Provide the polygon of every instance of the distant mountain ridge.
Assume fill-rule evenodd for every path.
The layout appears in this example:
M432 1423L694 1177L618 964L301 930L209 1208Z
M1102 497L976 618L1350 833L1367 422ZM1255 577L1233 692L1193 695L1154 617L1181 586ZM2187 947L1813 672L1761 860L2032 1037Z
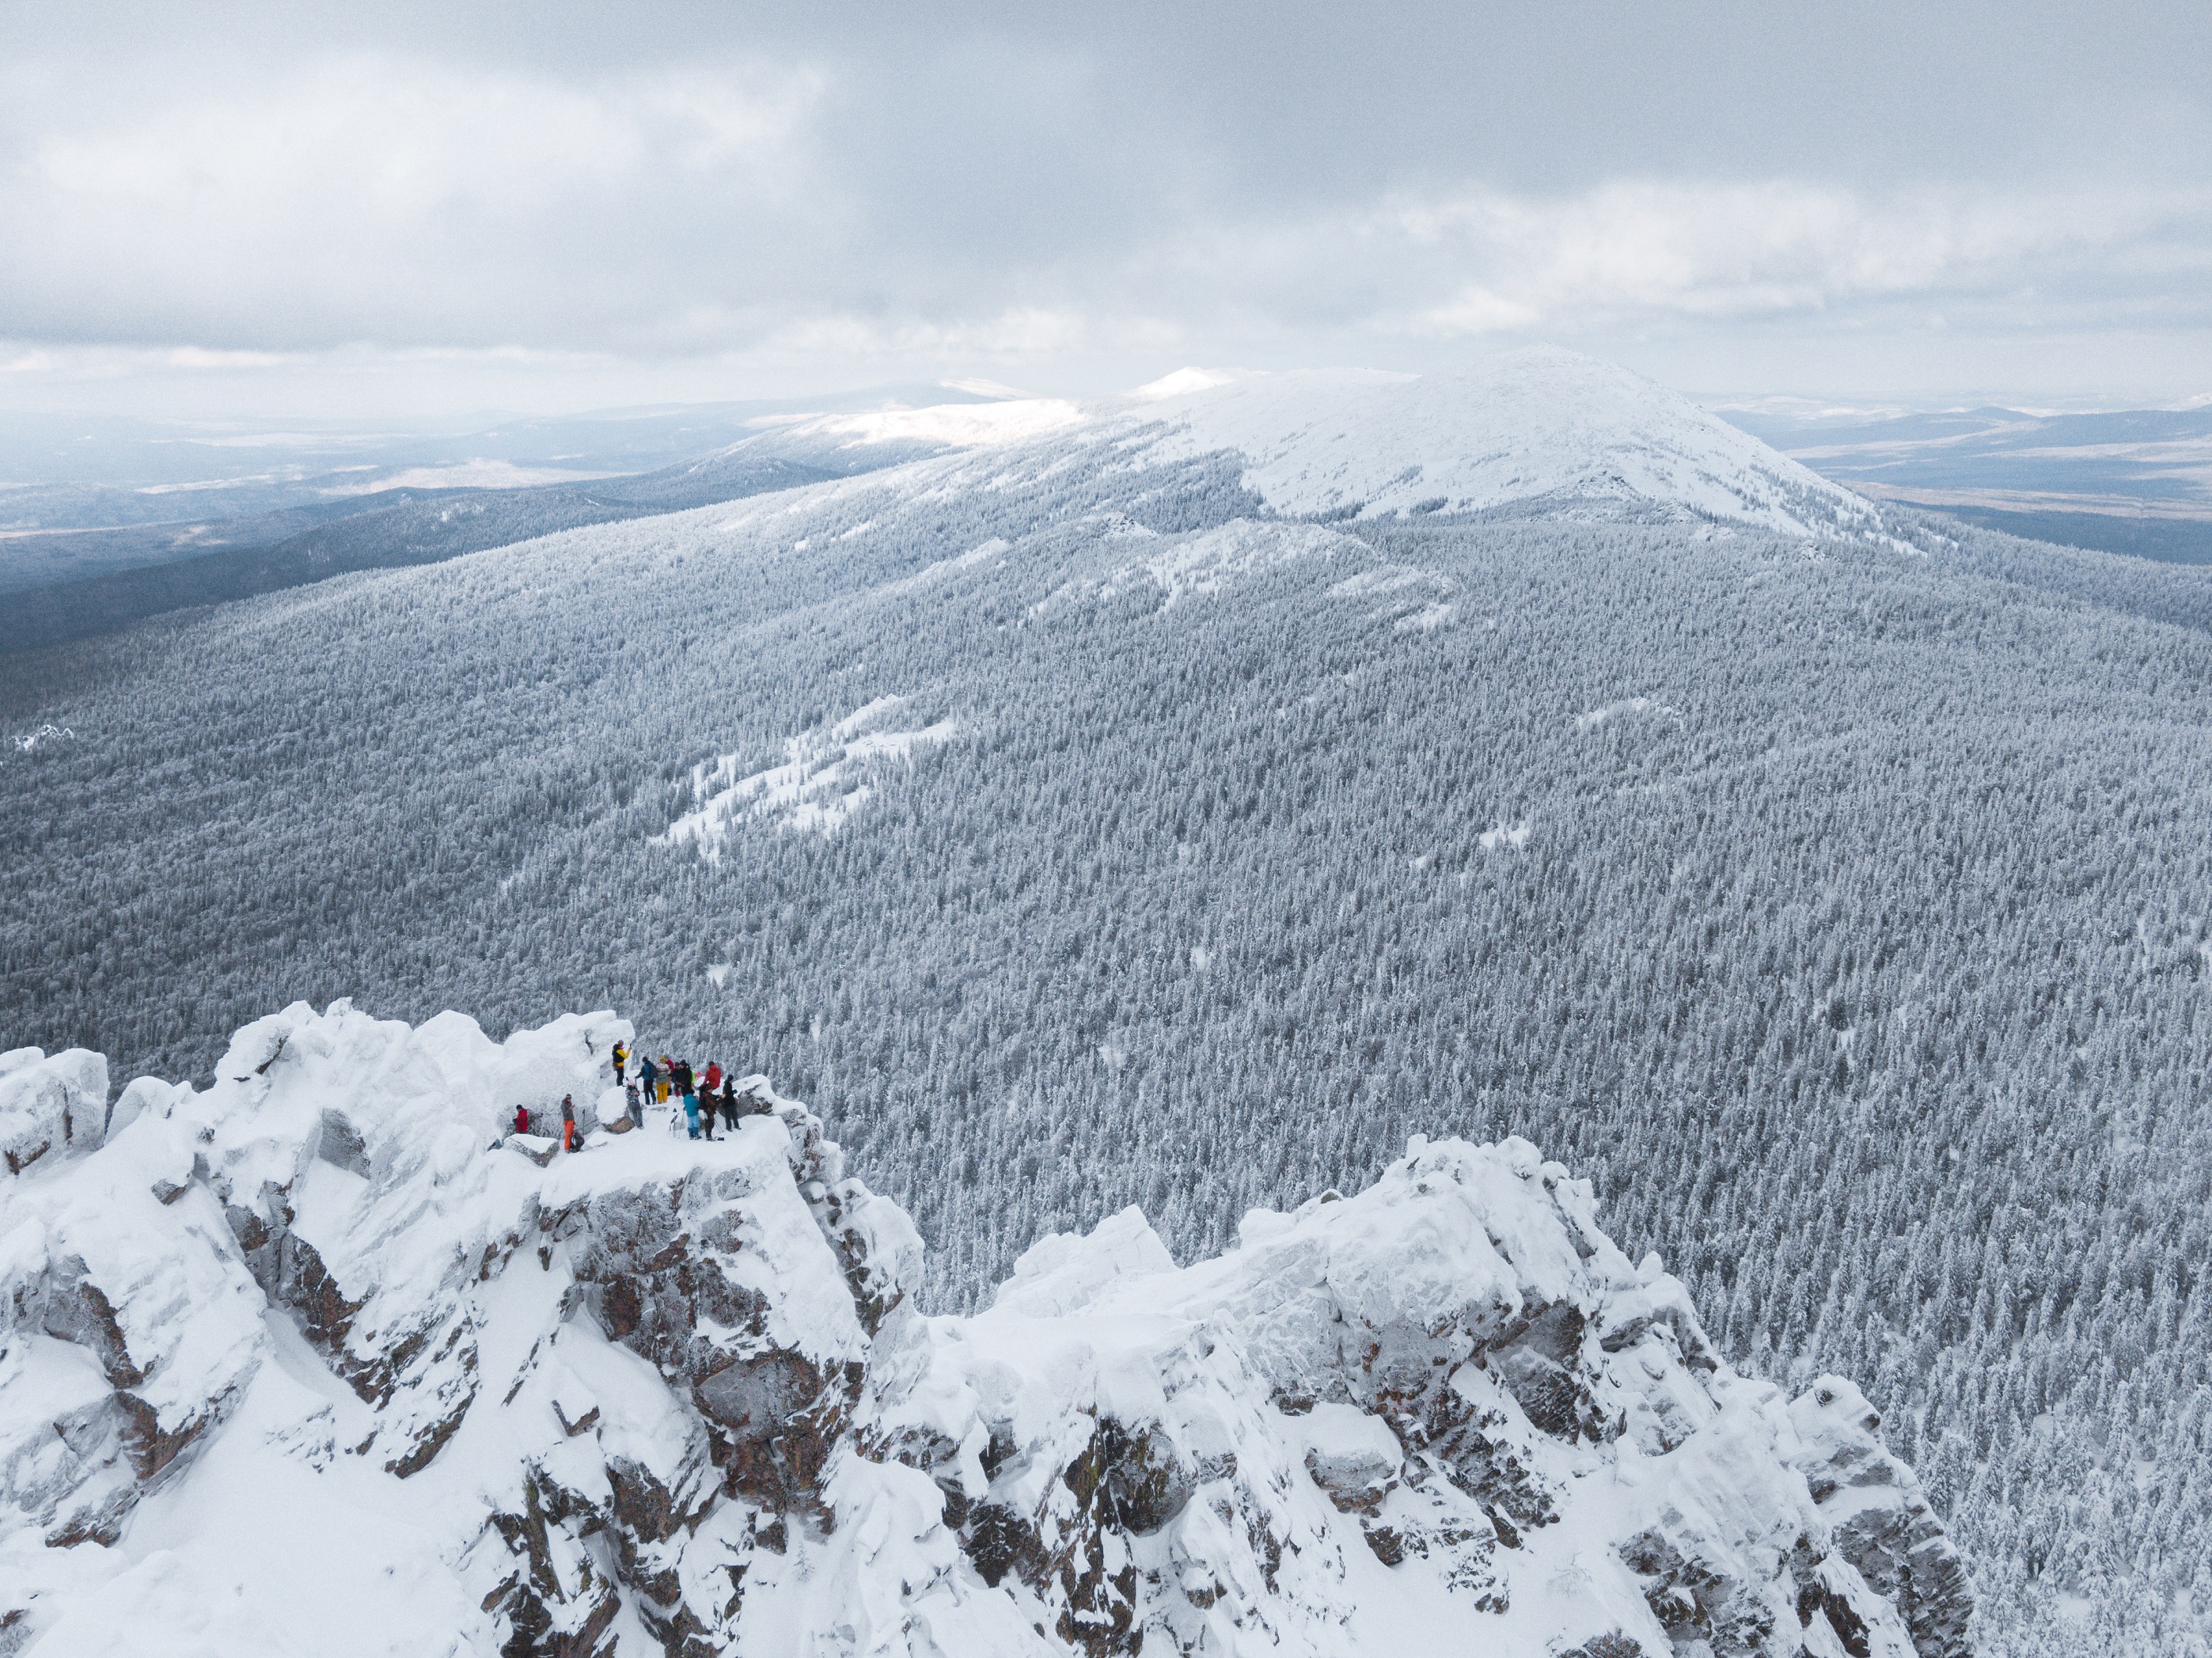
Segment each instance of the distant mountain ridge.
M2176 562L2212 564L2212 409L2051 414L1992 408L1911 414L1873 421L1781 416L1756 410L1723 410L1724 417L1822 474L1874 498L1932 509L2023 537Z
M1271 510L1288 517L1348 518L1478 512L1510 507L1540 514L1657 515L1814 537L1879 533L1879 511L1658 385L1586 356L1546 347L1516 353L1488 367L1420 377L1344 369L1273 374L1187 368L1127 396L1078 403L1055 398L969 401L915 408L757 417L757 430L701 457L643 474L518 489L385 492L369 504L295 509L211 528L217 549L139 568L29 588L9 597L15 623L0 640L0 653L90 636L180 608L234 600L358 570L430 563L585 525L678 511L975 449L1084 450L1108 443L1133 463L1174 464L1221 452L1243 457L1246 483ZM173 527L94 532L119 542L174 539ZM337 521L297 527L309 513ZM81 556L82 537L62 538Z

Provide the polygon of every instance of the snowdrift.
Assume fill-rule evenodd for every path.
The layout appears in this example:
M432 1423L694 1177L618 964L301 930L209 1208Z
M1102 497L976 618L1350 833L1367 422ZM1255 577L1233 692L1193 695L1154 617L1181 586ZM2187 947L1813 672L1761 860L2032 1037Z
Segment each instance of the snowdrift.
M1136 1210L1035 1245L981 1316L925 1317L910 1303L922 1245L902 1209L849 1176L813 1114L751 1079L770 1108L713 1145L622 1116L605 1055L632 1027L603 1012L492 1042L457 1014L410 1029L338 1005L291 1009L240 1030L208 1090L140 1079L109 1106L103 1060L18 1049L0 1068L0 1653L912 1655L1505 1653L1605 1658L1678 1653L1964 1654L1972 1600L1958 1558L1856 1388L1828 1376L1795 1400L1719 1362L1679 1284L1652 1258L1632 1265L1596 1227L1591 1190L1524 1143L1414 1142L1365 1192L1247 1216L1235 1250L1180 1268ZM501 1127L567 1093L604 1121L574 1156Z

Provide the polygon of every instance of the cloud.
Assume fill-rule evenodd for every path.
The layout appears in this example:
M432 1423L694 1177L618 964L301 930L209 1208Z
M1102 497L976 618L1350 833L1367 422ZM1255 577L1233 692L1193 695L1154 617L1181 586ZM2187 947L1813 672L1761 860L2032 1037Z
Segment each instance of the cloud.
M19 337L252 349L325 347L365 337L391 345L603 344L669 326L727 261L773 268L768 234L821 216L797 137L822 81L803 64L750 64L574 83L369 58L330 63L273 87L198 88L121 120L101 110L75 122L58 114L0 182L0 216L14 227L0 331Z
M1177 358L1419 362L1423 354L1535 334L1628 353L1660 337L1743 364L1776 341L1850 337L1866 373L1923 361L1926 336L1984 339L1984 361L2016 362L2022 332L2119 338L2211 380L2212 35L2188 9L2121 1L2093 22L2054 0L1965 0L1937 15L1884 0L1843 15L1687 4L1621 15L1414 0L1389 9L1134 1L1106 15L952 3L926 15L835 1L710 12L647 0L617 14L553 0L530 18L390 0L325 9L231 2L189 20L149 9L105 27L27 15L0 82L0 337L11 398L42 380L269 375L361 384L634 385L647 397L733 382L991 372L1042 385L1078 372L1153 376Z
M2177 272L2212 273L2212 191L1972 191L1922 187L1880 194L1792 181L1618 180L1565 198L1539 199L1478 191L1397 204L1384 224L1440 265L1457 259L1478 274L1447 298L1406 319L1413 330L1449 335L1558 326L1584 328L1653 313L1711 320L1838 313L1864 301L1911 298L1957 311L1961 301L2011 322L2025 296L2040 294L2053 310L2071 305L2151 300L2179 323L2207 321L2206 289L2171 281Z

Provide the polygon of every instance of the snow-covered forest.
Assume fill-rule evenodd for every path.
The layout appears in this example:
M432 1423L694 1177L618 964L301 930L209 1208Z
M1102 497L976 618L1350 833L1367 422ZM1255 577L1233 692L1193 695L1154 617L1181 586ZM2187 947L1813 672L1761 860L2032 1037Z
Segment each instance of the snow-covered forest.
M1230 458L1105 445L978 452L680 515L583 530L434 568L355 576L12 664L0 697L5 734L64 733L0 750L0 1010L10 1042L104 1048L125 1068L204 1077L234 1028L298 997L416 1019L460 1006L499 1028L611 1005L649 1049L714 1058L814 1102L871 1181L908 1207L929 1244L928 1303L969 1307L1035 1238L1139 1204L1184 1258L1222 1246L1243 1212L1359 1185L1416 1133L1525 1137L1591 1179L1624 1250L1660 1249L1730 1361L1790 1384L1833 1370L1858 1380L1969 1558L1990 1652L2195 1651L2212 1612L2206 983L2212 981L2212 586L2202 573L2060 551L1930 519L1776 530L1606 496L1284 521Z

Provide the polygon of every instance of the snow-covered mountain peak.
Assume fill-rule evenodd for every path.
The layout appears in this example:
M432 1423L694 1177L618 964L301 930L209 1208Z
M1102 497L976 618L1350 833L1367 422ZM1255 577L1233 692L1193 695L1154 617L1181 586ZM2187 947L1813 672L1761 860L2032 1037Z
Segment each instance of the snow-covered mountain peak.
M1224 452L1243 458L1243 482L1276 513L1291 517L1350 518L1481 512L1510 507L1576 517L1639 517L1741 525L1794 536L1862 536L1880 531L1878 510L1671 391L1615 365L1555 348L1523 349L1484 366L1413 374L1353 368L1270 372L1186 367L1125 395L1086 402L1032 398L785 420L747 445L762 453L848 471L859 459L877 465L986 450L1046 470L1106 444L1128 460L1177 464Z
M1802 535L1861 531L1880 522L1872 507L1664 387L1614 365L1555 348L1536 346L1482 367L1414 376L1355 370L1232 374L1184 369L1124 402L1121 420L1167 422L1173 431L1152 446L1164 457L1234 449L1248 459L1247 482L1273 508L1288 514L1400 515L1412 513L1478 511L1527 501L1572 510L1658 509Z
M98 1057L18 1050L1 1059L0 1652L223 1651L229 1658L405 1652L1058 1658L1158 1652L1341 1655L1387 1649L1643 1658L1693 1651L1960 1658L1971 1599L1956 1555L1855 1387L1827 1376L1794 1402L1719 1361L1677 1280L1626 1258L1597 1229L1592 1191L1524 1141L1414 1143L1367 1191L1247 1216L1236 1249L1180 1268L1136 1210L1034 1246L988 1313L925 1318L909 1303L921 1245L902 1211L851 1178L811 1113L746 1078L752 1113L712 1145L622 1112L606 1056L630 1025L605 1012L492 1041L456 1014L412 1029L337 1005L291 1008L241 1030L206 1091L141 1078L109 1108ZM563 1094L576 1104L584 1149L511 1130L518 1105L556 1121Z

